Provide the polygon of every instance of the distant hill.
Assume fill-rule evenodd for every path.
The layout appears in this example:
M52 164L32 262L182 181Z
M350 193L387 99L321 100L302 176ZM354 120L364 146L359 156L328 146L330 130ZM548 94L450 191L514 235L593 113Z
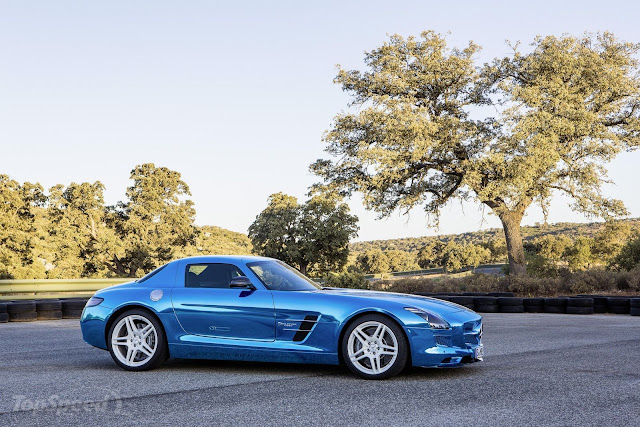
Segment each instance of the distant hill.
M448 242L453 240L457 243L470 243L477 244L486 243L494 239L504 239L504 234L502 229L495 228L481 231L433 236L415 237L357 242L351 243L349 248L354 252L362 252L371 249L379 248L384 251L391 250L401 250L409 252L416 252L430 242L438 240ZM604 222L580 223L574 223L563 222L552 224L537 224L533 226L523 226L521 230L524 242L545 235L564 235L573 238L580 236L593 237L603 226ZM640 230L640 218L621 220L630 223L632 227Z

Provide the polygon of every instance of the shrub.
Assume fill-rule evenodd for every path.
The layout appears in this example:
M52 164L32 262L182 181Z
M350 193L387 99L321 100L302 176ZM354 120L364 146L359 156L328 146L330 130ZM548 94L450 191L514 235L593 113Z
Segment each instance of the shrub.
M600 269L590 269L592 270L578 271L573 274L566 277L565 282L565 288L569 293L580 294L591 294L597 292L611 292L616 290L619 274L614 272L610 272Z
M331 287L345 288L362 289L369 289L369 283L364 277L361 273L355 272L347 272L349 271L338 274L331 273L325 277L325 285Z
M557 278L548 278L519 276L510 276L507 288L508 291L513 292L518 295L530 297L535 296L549 296L557 294L561 286L561 279Z
M482 274L473 274L463 277L442 276L433 278L406 278L395 280L382 280L374 282L368 282L364 288L404 293L425 292L433 293L448 292L452 293L471 292L512 292L522 297L539 297L578 294L590 294L594 293L613 294L620 292L633 293L640 292L640 267L627 272L618 272L599 269L594 269L572 273L566 268L559 269L557 277L511 276L497 276Z

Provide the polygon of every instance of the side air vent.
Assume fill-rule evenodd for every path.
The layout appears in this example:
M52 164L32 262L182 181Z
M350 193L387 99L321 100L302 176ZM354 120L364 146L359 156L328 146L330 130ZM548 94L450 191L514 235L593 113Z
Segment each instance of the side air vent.
M292 340L292 341L297 342L303 341L308 335L317 321L319 316L307 315L301 323L299 327Z

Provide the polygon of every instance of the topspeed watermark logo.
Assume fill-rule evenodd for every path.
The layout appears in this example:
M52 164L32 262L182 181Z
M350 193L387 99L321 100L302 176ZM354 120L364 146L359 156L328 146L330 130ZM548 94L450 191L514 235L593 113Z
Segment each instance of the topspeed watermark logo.
M23 395L13 395L14 404L13 411L22 411L55 410L56 415L62 415L68 413L93 412L123 414L123 404L119 393L109 389L99 389L97 394L95 388L85 394L92 397L87 399L65 397L65 395L55 394L45 397L41 397L35 398Z

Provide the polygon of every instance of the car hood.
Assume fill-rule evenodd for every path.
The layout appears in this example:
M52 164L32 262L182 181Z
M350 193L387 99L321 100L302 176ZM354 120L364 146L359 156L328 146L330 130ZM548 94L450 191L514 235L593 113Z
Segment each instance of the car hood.
M448 313L452 313L462 311L472 311L465 307L451 302L433 298L416 295L398 293L374 291L363 290L341 289L334 288L334 289L322 291L328 294L345 297L364 298L374 301L379 300L392 301L404 304L408 307L413 307L425 310L433 310L443 314Z

